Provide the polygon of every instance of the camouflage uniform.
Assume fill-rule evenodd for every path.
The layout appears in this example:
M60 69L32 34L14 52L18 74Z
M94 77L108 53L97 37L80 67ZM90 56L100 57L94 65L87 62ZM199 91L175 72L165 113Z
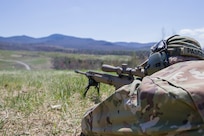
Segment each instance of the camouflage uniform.
M198 59L204 59L204 54L199 43L194 39L177 35L174 35L166 40L162 40L153 46L151 48L150 56L146 62L141 65L145 68L146 75L151 75L143 78L142 82L136 80L130 84L122 87L98 105L87 111L82 121L82 134L90 136L92 135L97 136L117 136L121 135L152 136L204 136L204 91L202 91L204 78L204 61L198 61ZM195 61L188 61L193 60Z
M122 87L105 100L88 111L84 116L82 123L82 134L90 136L117 136L121 135L136 136L185 136L204 136L204 83L201 81L204 81L204 61L188 61L184 62L181 62L170 66L160 71L153 74L153 75L144 77L141 83L137 79L131 84Z

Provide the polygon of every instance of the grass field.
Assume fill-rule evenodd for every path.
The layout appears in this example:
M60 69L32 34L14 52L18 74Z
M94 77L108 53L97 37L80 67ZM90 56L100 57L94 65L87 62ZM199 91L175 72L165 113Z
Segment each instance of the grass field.
M88 81L86 77L81 75L76 74L73 70L53 70L50 59L54 56L72 55L72 57L89 58L96 58L96 56L88 55L81 55L57 53L34 52L14 51L0 51L0 93L1 97L0 102L0 135L5 136L11 135L15 136L32 135L49 135L74 136L80 133L80 125L83 115L87 109L105 99L109 95L114 92L114 88L107 85L101 84L100 95L99 97L95 88L91 88L87 94L87 98L83 98L82 95ZM118 59L118 56L97 56L103 59L111 58L112 59ZM28 70L21 64L15 62L20 61L29 65L31 69Z
M78 75L71 71L56 71L52 70L44 71L27 71L23 70L19 71L7 71L3 70L5 71L0 71L0 93L1 97L0 102L0 135L61 135L65 135L69 136L72 135L76 135L80 133L80 123L84 113L89 108L102 100L107 96L113 92L114 92L114 88L107 85L101 84L101 94L99 97L94 88L91 88L87 95L87 98L83 98L82 96L84 88L86 85L87 81L86 77Z

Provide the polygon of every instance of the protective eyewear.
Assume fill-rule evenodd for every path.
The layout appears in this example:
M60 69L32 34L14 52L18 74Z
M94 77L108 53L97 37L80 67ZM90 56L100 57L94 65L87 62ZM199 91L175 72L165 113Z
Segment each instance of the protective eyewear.
M151 53L161 52L162 51L167 50L167 45L165 40L161 40L161 41L157 43L150 48L151 49Z

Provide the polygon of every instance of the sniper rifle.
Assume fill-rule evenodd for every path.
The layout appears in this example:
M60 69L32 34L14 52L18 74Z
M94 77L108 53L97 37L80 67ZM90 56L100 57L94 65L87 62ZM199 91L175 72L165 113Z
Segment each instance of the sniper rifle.
M85 75L88 79L88 84L85 89L83 96L86 97L86 95L90 87L93 86L97 89L98 95L99 93L100 83L104 83L107 84L112 85L117 89L125 85L132 83L134 80L134 76L141 77L141 78L145 76L144 72L145 73L143 68L142 67L132 68L127 67L127 64L123 64L122 67L117 66L117 67L109 65L104 64L103 66L102 64L102 71L107 72L114 72L118 75L113 75L105 73L103 73L92 71L83 72L78 70L75 70L75 72L81 74Z

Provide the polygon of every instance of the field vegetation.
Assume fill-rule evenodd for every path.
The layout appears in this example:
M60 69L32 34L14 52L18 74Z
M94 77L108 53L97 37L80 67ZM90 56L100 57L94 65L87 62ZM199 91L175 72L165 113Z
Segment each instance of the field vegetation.
M80 133L80 122L83 115L86 110L91 106L99 102L115 90L113 88L107 85L101 85L101 94L99 97L94 88L91 88L87 95L87 99L82 97L83 91L87 83L87 79L85 77L78 75L71 71L30 71L20 70L18 71L0 71L0 93L1 97L0 102L0 135L68 135L76 135Z
M80 125L83 115L87 109L103 100L112 93L114 92L114 88L108 85L101 84L99 96L95 88L91 88L87 94L86 98L82 98L84 89L88 81L86 77L74 73L74 69L80 69L84 71L88 69L100 70L101 64L107 63L111 65L114 64L120 66L122 62L132 65L146 59L145 56L141 57L136 54L120 56L122 55L99 55L77 54L72 54L52 52L38 52L16 51L4 51L0 51L0 93L1 97L0 102L0 135L14 135L18 136L23 135L60 135L64 136L77 135L80 133ZM24 62L31 68L30 70L26 69L24 65L17 63L16 61ZM84 65L91 65L91 67L81 67ZM68 66L72 64L72 68ZM60 67L56 66L63 65Z

